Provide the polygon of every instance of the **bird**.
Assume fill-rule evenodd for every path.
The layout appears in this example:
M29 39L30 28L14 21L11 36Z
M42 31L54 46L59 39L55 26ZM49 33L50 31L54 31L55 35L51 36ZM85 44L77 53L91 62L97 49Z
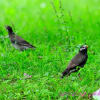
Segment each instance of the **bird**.
M36 47L32 45L28 42L19 36L16 35L13 31L12 27L10 26L6 26L6 30L8 31L9 37L12 44L15 48L21 50L19 51L23 51L29 48L37 49L36 48Z
M76 54L76 57L75 55L69 63L67 67L62 73L61 79L62 78L64 78L64 76L68 76L73 72L77 72L77 71L81 69L79 68L83 68L87 61L88 57L87 51L88 47L87 45L82 45L79 50L78 54Z

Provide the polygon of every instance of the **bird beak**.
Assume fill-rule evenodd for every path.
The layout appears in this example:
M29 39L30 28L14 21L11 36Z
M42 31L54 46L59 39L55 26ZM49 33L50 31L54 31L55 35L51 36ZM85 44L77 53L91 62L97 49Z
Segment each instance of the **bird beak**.
M86 45L86 48L88 48L88 45Z

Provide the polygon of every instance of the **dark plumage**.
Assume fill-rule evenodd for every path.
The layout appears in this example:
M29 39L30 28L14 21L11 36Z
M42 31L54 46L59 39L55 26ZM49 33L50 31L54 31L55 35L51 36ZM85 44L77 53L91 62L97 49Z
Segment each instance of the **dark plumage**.
M73 58L70 62L68 66L64 71L62 74L62 78L61 76L62 79L65 75L69 75L73 72L77 72L82 66L83 68L86 62L88 57L87 52L87 50L88 46L84 45L82 46L81 46L78 54L74 57ZM77 66L78 66L78 67L77 68Z
M8 30L9 37L11 41L11 42L15 48L21 50L21 51L25 50L29 48L31 48L35 49L36 47L32 45L20 37L15 34L12 29L12 27L8 26L6 26L7 32Z

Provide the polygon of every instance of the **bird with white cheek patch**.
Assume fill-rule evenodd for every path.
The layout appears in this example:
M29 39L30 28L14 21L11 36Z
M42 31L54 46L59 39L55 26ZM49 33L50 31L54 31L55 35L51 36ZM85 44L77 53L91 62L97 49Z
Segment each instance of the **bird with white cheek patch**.
M86 64L88 57L87 50L88 46L86 45L82 45L84 46L81 46L78 54L74 57L73 57L68 66L64 71L63 73L62 71L62 75L61 77L62 79L65 75L69 76L72 72L77 72L80 68L84 67L85 63ZM77 68L77 66L78 66L78 67Z

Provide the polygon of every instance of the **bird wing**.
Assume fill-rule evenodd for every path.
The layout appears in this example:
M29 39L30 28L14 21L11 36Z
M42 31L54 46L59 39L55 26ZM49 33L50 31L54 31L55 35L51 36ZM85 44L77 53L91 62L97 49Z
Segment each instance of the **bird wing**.
M35 46L31 45L31 44L20 37L16 35L16 44L20 45L21 46L26 46L30 48L37 48Z
M86 56L85 56L82 54L78 53L70 62L67 68L68 69L72 69L77 66L81 65L82 62L84 62Z

